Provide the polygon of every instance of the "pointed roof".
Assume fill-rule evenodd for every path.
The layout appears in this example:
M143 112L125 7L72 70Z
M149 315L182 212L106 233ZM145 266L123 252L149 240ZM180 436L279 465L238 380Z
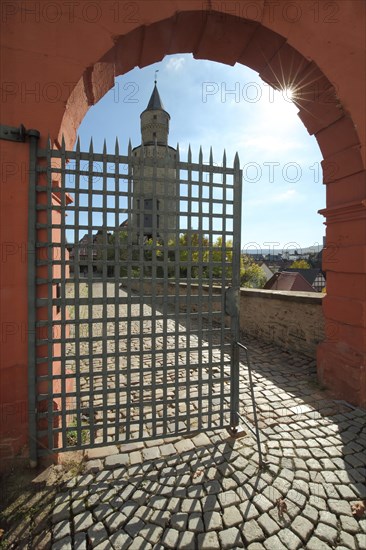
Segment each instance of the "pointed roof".
M157 110L161 110L165 112L168 116L170 120L170 116L169 114L165 109L160 96L159 92L158 92L156 80L155 81L154 88L146 109L141 113L140 118L145 112Z
M309 284L313 285L318 275L322 273L320 268L311 268L307 269L295 268L287 268L282 271L291 272L296 272L301 274L307 281Z
M295 291L317 292L314 289L300 273L294 272L290 272L282 271L274 274L265 284L263 288L270 290Z
M156 81L154 87L154 88L148 104L146 110L157 110L155 109L165 110L157 88Z

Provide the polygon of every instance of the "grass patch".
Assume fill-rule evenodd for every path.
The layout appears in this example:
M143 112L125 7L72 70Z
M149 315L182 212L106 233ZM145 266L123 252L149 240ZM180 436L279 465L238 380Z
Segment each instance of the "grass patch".
M78 432L77 428L78 428L77 420L75 417L70 424L67 430L66 441L67 439L67 446L72 447L78 445ZM80 440L82 445L86 445L90 440L90 434L89 429L85 429L81 428L81 435ZM81 422L81 426L85 424L85 422ZM70 429L70 427L73 428L75 429Z

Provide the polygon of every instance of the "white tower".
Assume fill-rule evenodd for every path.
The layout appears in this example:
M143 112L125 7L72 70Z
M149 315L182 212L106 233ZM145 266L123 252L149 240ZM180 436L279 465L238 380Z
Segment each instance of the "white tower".
M178 188L176 176L176 149L168 145L168 139L170 115L164 108L155 81L154 88L146 109L140 114L141 126L142 144L133 149L133 194L132 217L132 228L138 240L155 237L161 239L165 242L176 238L177 218L177 206Z

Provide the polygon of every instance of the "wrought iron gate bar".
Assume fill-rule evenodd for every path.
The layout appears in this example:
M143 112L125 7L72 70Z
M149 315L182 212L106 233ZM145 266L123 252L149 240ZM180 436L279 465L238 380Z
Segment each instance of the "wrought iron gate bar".
M36 331L32 329L35 326L37 318L36 313L36 294L34 282L36 278L36 242L37 238L36 229L36 193L35 189L37 182L37 153L39 133L34 131L30 133L29 160L29 179L28 202L28 271L27 275L28 291L28 326L31 328L28 331L28 383L29 393L28 398L29 414L28 418L29 426L29 446L30 464L32 467L36 466L37 460L37 430L36 409L37 405L36 374ZM7 126L5 129L5 136L12 131Z
M47 355L44 361L42 362L43 368L39 370L40 374L47 373L47 394L52 396L53 390L52 377L53 365L52 361L47 361L47 357L52 357L53 351L53 347L52 343L53 333L52 327L48 325ZM52 412L53 404L53 399L45 399L41 401L38 410L40 414L47 411L47 415L46 419L47 425L47 448L53 448L53 416ZM46 200L49 207L46 211L44 216L40 212L40 219L46 221L46 230L40 232L40 236L46 234L44 240L48 243L53 242L52 227L52 211L50 207L52 204L52 192L49 186L46 187ZM47 319L52 319L54 314L52 301L53 299L53 273L52 264L48 262L46 266L46 270L48 282L45 293L47 297ZM47 183L52 181L51 162L51 150L48 149L46 158L47 164L47 169L44 176ZM42 382L39 379L39 389L40 393L44 393ZM47 257L49 257L49 251ZM39 349L39 355L41 354Z
M119 227L120 197L120 189L119 166L119 146L118 141L116 138L115 148L114 169L115 177L114 175L115 198L114 226ZM119 281L117 277L115 277L114 288L115 301L114 308L114 356L115 364L117 365L120 357L119 344L119 340L118 336L119 332L119 304L116 297L119 296ZM114 244L114 256L115 268L119 274L121 269L120 260L119 248L120 244L120 235L117 233ZM116 412L121 410L120 396L119 392L116 392ZM116 432L120 433L120 415L116 414ZM120 387L120 372L116 368L116 388ZM108 343L108 334L106 340ZM108 320L108 313L106 317Z
M55 215L59 215L61 223L60 246L59 253L61 261L57 268L60 272L61 281L66 281L66 196L65 192L61 192L58 197L60 201L60 208ZM60 402L62 434L66 434L67 422L67 405L66 368L65 361L60 360L61 374L61 394L59 398ZM54 280L54 284L58 290L56 297L60 296L60 300L54 301L54 307L61 312L66 311L66 285L59 283ZM66 185L65 176L66 166L65 145L63 140L63 145L61 153L61 182L60 186L63 190ZM61 332L60 344L61 352L61 358L66 357L66 337L65 324L58 327Z
M115 303L114 298L94 298L94 305L114 305ZM71 306L74 304L73 300L69 299L62 300L61 298L55 298L53 302L55 306L59 307L63 305ZM40 298L36 300L37 307L41 307L48 304L48 300L45 298ZM79 306L88 305L90 300L83 298L82 297L79 301ZM140 297L130 297L131 304L140 304ZM209 296L202 296L202 302L205 303L205 302L209 303ZM168 295L166 299L173 301L176 296L174 295ZM143 297L148 300L155 296L150 294ZM120 301L120 304L125 304L129 300L126 298ZM161 297L156 301L160 302L164 299ZM99 279L93 282L101 282ZM198 296L200 299L201 297L199 294ZM192 314L194 313L192 310Z
M238 346L233 345L231 360L232 361L231 400L231 429L237 429L239 422L239 418L238 414L239 408L239 359ZM231 311L232 327L232 337L234 343L239 341L240 335L239 302L240 282L240 269L233 269L232 278L232 291L237 300L237 306L234 313ZM241 193L242 181L238 154L236 153L234 161L234 195L241 197ZM234 225L233 230L234 234L241 231L241 211L242 203L240 199L234 202ZM240 239L236 239L233 243L233 265L240 265L240 260L241 248Z
M62 147L60 150L52 149L52 159L61 159L64 153L68 163L67 170L70 174L77 175L95 175L92 168L88 170L81 168L79 170L69 162L73 160L78 161L89 161L92 153L94 162L104 164L104 159L108 165L105 175L113 177L116 175L112 172L109 172L111 165L115 166L117 164L126 166L125 171L117 176L121 178L128 174L128 168L134 159L132 152L128 155L110 154L97 153L93 151L93 145L91 142L90 150L86 152L70 151L68 150L64 152ZM180 173L183 170L189 170L191 177L193 172L200 172L210 174L235 175L236 171L236 167L230 167L226 165L220 166L216 164L203 164L203 156L200 155L198 164L190 161L188 156L187 161L181 161L178 157L174 163ZM145 156L143 162L145 167L168 168L171 166L165 158L153 158ZM49 148L45 149L38 149L37 154L38 158L48 158ZM53 173L61 173L62 169L56 165L52 165L52 169ZM180 179L183 183L192 181L192 177L185 178L180 175ZM45 171L45 166L38 166L36 171L41 172ZM100 170L95 174L100 176ZM158 178L163 179L162 175ZM134 175L130 174L132 179Z
M231 342L237 333L237 318L226 324L224 288L236 284L235 273L240 268L240 223L237 206L241 201L241 173L237 161L232 168L227 166L225 156L222 167L214 166L212 152L208 164L204 164L201 149L198 162L193 163L190 148L186 163L180 159L179 149L132 148L130 143L127 155L120 155L117 141L114 154L108 154L104 143L103 153L95 153L92 141L88 152L81 152L79 141L74 151L67 151L63 141L59 150L48 148L38 152L38 182L34 182L37 243L37 342L38 356L36 361L38 454L163 437L205 429L221 428L232 422L238 387L234 387L238 369L230 357Z
M72 327L74 326L74 320L67 320L69 321L52 322L52 326L59 326L62 324ZM206 333L217 332L221 331L221 328L203 328L201 333ZM125 317L120 317L116 318L112 317L105 318L105 322L125 321ZM87 336L86 341L100 340L100 335L94 337L96 338ZM167 313L167 319L175 319L177 318L174 313L170 312L171 313ZM38 339L38 342L47 341L47 337L42 340L42 331L38 331L40 335ZM47 326L46 322L43 322L43 324L36 324L36 328L41 328ZM202 313L198 312L192 312L192 319L197 317ZM163 314L155 317L158 320L164 320L165 316ZM194 329L190 330L190 334L202 334ZM180 316L183 320L186 316L186 313L180 312L178 319ZM150 320L153 318L150 316L144 316L144 320ZM57 332L54 335L54 342L58 341ZM169 335L173 335L176 333L167 331L165 334ZM91 320L87 320L82 324L86 324L91 322ZM218 311L214 314L218 315L222 312ZM181 334L187 334L182 329ZM79 339L82 340L83 336ZM113 338L107 338L113 340ZM180 347L176 349L182 349Z

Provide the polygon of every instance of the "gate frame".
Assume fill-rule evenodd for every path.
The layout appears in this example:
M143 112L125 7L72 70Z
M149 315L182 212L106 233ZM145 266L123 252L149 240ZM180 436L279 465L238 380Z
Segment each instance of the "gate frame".
M200 150L199 163L193 163L189 151L188 162L180 161L178 146L176 164L176 175L182 170L190 172L197 170L203 175L216 173L231 174L233 179L229 187L233 192L232 205L232 229L229 233L233 240L231 265L232 269L231 286L227 289L223 288L222 302L225 306L222 311L222 321L224 326L225 313L229 314L231 318L230 330L233 344L239 341L240 334L239 315L240 271L241 241L241 211L242 173L237 152L234 161L233 168L227 168L226 163L226 155L224 151L223 167L217 167L213 165L212 151L210 155L210 161L209 165L202 163L202 151ZM38 173L51 173L51 187L52 185L52 174L59 174L64 178L67 173L64 161L66 157L80 159L80 155L88 155L89 161L98 162L94 155L103 157L104 167L109 161L109 157L117 159L116 155L107 154L105 146L102 153L94 153L92 145L88 152L80 152L79 145L75 151L66 151L64 140L60 149L53 157L50 141L47 149L38 150L36 141L32 141L30 152L32 169L30 173L29 204L33 211L33 215L29 217L29 240L33 243L34 261L29 263L29 276L30 296L29 303L30 313L29 322L30 326L36 327L37 318L36 279L37 272L36 257L37 246L48 246L43 240L38 244L36 222ZM37 463L38 452L37 441L37 415L38 411L37 406L37 328L30 331L29 342L29 394L32 399L30 407L30 449L31 463L34 467ZM230 420L228 430L231 435L237 436L239 429L239 363L238 346L233 345L231 358L230 405ZM48 176L45 189L48 198L46 207L40 209L46 211L48 221L52 216L52 189L47 189L50 182ZM127 161L129 178L131 174L132 153L130 143L128 157L118 154L119 164ZM50 445L53 432L48 421L47 436ZM60 159L60 167L52 167L51 162L52 158ZM50 451L56 453L65 450L78 450L78 446L58 450L57 448ZM188 185L204 183L188 177L187 181ZM65 199L61 199L61 207L64 216L67 209ZM53 272L54 260L52 259L48 265L48 273ZM45 168L41 166L40 159L46 159L48 164ZM211 177L207 185L213 188L216 184ZM48 318L55 303L50 303L48 307ZM42 281L46 283L48 289L54 277L50 280ZM225 197L223 204L230 204L230 200ZM184 233L185 229L178 229L177 234ZM88 175L91 176L91 166L89 162ZM187 215L192 215L191 203ZM177 198L178 203L182 198L178 193ZM96 227L92 224L91 228L92 233ZM235 200L239 193L241 200ZM123 440L113 442L124 444ZM61 220L61 230L65 225ZM62 244L66 236L60 238ZM65 183L66 189L63 194L69 192ZM117 155L118 141L115 148ZM51 360L48 353L47 362ZM63 260L65 265L65 257L62 253ZM162 437L161 433L154 437ZM196 200L206 200L202 197ZM219 231L214 231L219 237ZM52 394L46 394L52 399ZM49 403L47 410L51 411ZM221 219L225 218L224 211ZM104 440L103 445L109 444ZM75 408L79 410L79 403ZM89 211L94 211L92 206ZM188 201L192 201L191 195ZM174 431L171 435L177 435ZM164 437L170 437L167 433ZM156 168L154 170L156 178ZM61 297L61 306L63 301Z

